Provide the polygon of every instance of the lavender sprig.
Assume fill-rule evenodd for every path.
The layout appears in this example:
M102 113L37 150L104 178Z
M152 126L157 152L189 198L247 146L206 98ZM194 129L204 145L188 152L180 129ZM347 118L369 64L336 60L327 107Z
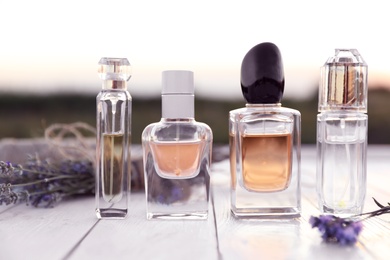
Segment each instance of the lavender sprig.
M373 211L360 214L352 216L348 218L343 218L332 215L322 215L318 217L311 216L309 222L313 228L318 228L322 235L321 234L322 239L326 242L332 243L336 243L342 245L352 245L356 243L359 235L363 228L363 221L369 218L377 216L384 214L390 213L390 203L388 203L388 206L384 206L377 201L373 198L374 202L380 209Z
M347 220L342 218L331 215L322 215L318 217L311 217L309 222L313 228L318 228L322 235L321 234L322 239L326 242L334 243L338 243L342 245L351 245L356 243L358 235L359 235L363 227L362 222L360 221Z
M380 209L371 212L363 213L356 216L367 216L364 219L372 217L377 216L384 214L390 213L390 204L389 202L387 206L384 206L378 202L374 197L373 199L375 203Z
M68 160L53 164L47 160L42 161L32 156L24 165L13 165L12 163L0 161L0 205L4 204L8 205L13 203L24 202L28 205L31 204L36 207L51 207L66 197L80 195L93 194L95 185L93 165L91 161L72 161Z

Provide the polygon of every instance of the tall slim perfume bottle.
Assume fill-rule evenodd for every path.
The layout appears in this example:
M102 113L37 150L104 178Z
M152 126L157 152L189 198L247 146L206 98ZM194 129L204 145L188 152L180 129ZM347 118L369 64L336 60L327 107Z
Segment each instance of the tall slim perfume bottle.
M162 117L160 122L148 125L144 130L142 136L145 184L147 207L147 219L161 218L166 219L206 219L208 215L211 155L212 143L212 130L205 124L194 121L194 94L193 71L163 71L162 76Z
M300 217L301 206L300 183L300 125L301 119L300 112L296 110L282 107L280 102L284 91L284 74L281 54L277 46L272 43L261 43L252 48L244 57L241 68L241 86L243 95L247 102L246 107L230 111L229 118L230 152L231 178L231 210L236 217L263 217L267 218L290 217Z
M102 89L97 98L97 132L96 155L96 211L97 217L103 219L107 218L122 219L126 217L128 210L128 204L130 188L130 175L131 165L130 154L131 132L131 108L132 100L127 88L127 82L131 76L130 65L127 59L123 58L102 58L99 62L99 75L102 80Z
M366 164L367 142L367 65L356 49L336 49L334 56L330 57L322 68L319 95L319 113L317 119L317 190L320 210L324 213L340 215L350 215L362 213L366 190Z

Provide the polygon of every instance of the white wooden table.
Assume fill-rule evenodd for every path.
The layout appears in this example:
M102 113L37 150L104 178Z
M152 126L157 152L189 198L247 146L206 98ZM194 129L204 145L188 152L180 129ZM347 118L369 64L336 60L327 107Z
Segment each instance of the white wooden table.
M53 209L40 209L22 204L0 207L0 259L51 259L215 259L390 259L390 214L366 220L358 242L355 246L347 247L323 243L317 230L311 228L308 222L310 215L318 215L315 191L315 146L304 146L302 153L302 190L303 210L301 218L286 220L237 220L230 214L229 188L230 176L227 160L212 165L212 189L209 220L205 221L178 221L146 220L144 193L132 193L129 217L124 220L98 220L95 215L93 197L62 202ZM368 185L365 211L377 209L371 198L372 197L383 203L390 202L390 146L369 146L368 157Z

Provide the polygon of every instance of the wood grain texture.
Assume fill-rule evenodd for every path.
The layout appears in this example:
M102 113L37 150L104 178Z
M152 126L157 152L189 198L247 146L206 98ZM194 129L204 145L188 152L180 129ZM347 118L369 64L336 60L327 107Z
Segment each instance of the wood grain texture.
M387 259L390 254L390 214L366 220L358 242L355 246L347 247L323 243L317 230L311 229L308 221L311 215L318 215L315 185L315 146L304 146L302 152L302 214L301 218L279 220L235 219L230 212L230 185L229 163L226 159L212 165L212 187L209 219L205 221L188 221L146 220L145 197L142 192L132 192L129 217L124 220L97 220L94 211L94 198L90 197L76 200L66 201L51 209L37 209L21 204L0 207L0 259L106 259L280 259ZM375 197L384 204L390 201L390 146L369 147L368 160L368 181L365 211L378 209L371 197Z
M86 198L78 201L69 201L61 203L55 208L50 209L40 208L34 208L21 204L0 214L0 229L2 234L0 245L1 259L60 259L64 257L75 244L94 224L97 220L93 213L94 211L94 200L90 198Z
M202 259L216 259L217 245L215 237L214 218L211 213L208 220L192 221L146 220L145 201L145 197L143 193L132 194L130 206L130 212L127 220L101 220L81 244L80 246L71 257L71 259L184 259L190 256L196 256Z

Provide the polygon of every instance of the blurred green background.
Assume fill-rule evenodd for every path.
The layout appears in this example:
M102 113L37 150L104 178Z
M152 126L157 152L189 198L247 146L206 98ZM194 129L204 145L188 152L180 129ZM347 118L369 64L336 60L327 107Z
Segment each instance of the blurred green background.
M46 96L32 95L8 94L2 93L0 97L0 138L26 138L43 137L44 129L54 123L70 123L81 121L95 126L96 104L95 95L60 94ZM243 99L235 101L211 100L196 98L195 113L196 120L207 124L212 128L214 136L214 144L228 144L228 111L245 106ZM368 109L369 123L369 135L368 140L369 144L390 144L390 115L390 92L384 88L369 89ZM161 116L161 103L160 98L152 99L144 99L133 97L132 143L140 143L142 130L150 123L159 121ZM281 105L299 110L302 115L302 144L315 144L316 138L317 93L310 98L303 100L284 99Z

